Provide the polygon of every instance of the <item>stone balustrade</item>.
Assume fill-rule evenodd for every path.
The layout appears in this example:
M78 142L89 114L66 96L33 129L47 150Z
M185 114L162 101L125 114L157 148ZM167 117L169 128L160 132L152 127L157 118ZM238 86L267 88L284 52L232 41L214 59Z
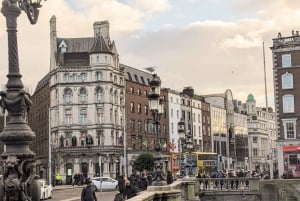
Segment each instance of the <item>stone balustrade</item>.
M224 200L229 201L243 200L260 201L264 201L299 200L300 196L300 179L284 180L280 179L272 180L261 180L258 178L246 178L193 178L178 180L169 185L163 186L149 186L147 190L142 192L138 195L128 200L129 201L180 201L212 201L210 200L220 201Z
M259 183L260 179L258 178L253 178L237 177L235 178L197 178L198 183L195 188L199 190L195 193L199 192L204 191L242 191L240 190L247 191L258 191L259 189Z
M187 179L183 180L178 180L169 185L163 186L148 186L147 190L142 192L138 195L130 199L127 200L129 201L162 201L160 200L169 201L179 201L183 200L190 201L197 201L200 199L197 197L195 197L195 179Z

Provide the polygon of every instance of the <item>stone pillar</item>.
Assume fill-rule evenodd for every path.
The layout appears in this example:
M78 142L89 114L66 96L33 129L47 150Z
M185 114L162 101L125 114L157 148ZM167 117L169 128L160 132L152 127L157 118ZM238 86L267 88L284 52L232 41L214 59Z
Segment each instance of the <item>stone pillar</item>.
M195 180L189 180L187 183L187 200L198 200L195 196Z
M106 177L104 176L109 177L110 177L109 166L109 157L106 157L104 161L103 176Z
M278 142L277 145L277 153L278 167L279 179L282 174L283 176L284 169L284 165L285 163L284 158L283 147L283 143Z
M81 172L79 164L78 158L75 158L74 163L74 168L73 172L74 174L78 173L82 173Z

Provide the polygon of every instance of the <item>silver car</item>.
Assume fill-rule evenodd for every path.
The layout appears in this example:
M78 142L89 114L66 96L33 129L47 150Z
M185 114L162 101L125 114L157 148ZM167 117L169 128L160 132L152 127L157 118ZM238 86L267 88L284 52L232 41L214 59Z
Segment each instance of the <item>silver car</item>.
M106 190L117 190L118 188L118 181L112 178L108 177L95 177L91 179L92 183L95 185L97 191Z

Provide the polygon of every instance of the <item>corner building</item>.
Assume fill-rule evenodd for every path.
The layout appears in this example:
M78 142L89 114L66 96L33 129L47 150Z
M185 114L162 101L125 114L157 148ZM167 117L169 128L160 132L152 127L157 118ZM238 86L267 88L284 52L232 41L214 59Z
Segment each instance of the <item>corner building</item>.
M61 38L57 36L56 23L56 19L54 15L50 21L50 76L49 80L50 94L50 119L52 154L52 172L61 174L64 183L69 184L72 180L74 173L82 173L86 177L91 177L101 175L114 177L119 174L121 170L120 165L123 158L123 126L125 119L125 114L124 110L125 102L125 83L124 72L119 65L119 56L114 41L111 41L109 34L109 25L108 21L95 22L93 26L94 30L94 36L83 38Z
M271 47L273 59L273 68L275 95L274 93L275 101L275 105L277 128L277 141L278 163L279 176L281 176L284 171L291 170L295 176L300 177L300 98L300 45L300 37L297 30L296 35L293 31L291 36L284 37L279 33L277 38L273 39L273 46Z

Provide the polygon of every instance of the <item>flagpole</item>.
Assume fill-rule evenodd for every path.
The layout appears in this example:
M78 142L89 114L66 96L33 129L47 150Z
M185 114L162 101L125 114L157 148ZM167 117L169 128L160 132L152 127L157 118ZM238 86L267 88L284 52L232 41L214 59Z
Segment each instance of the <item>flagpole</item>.
M269 120L268 100L267 89L266 69L265 58L265 52L264 41L263 43L263 58L264 72L264 76L265 92L266 110L266 114L267 128L267 132L269 140L269 142L267 157L267 161L269 161L269 165L270 179L273 179L273 158L272 145L272 141L270 129Z
M128 174L127 176L127 152L126 154L127 146L127 140L125 130L126 132L126 126L125 111L125 106L124 104L123 119L123 143L124 151L123 149L124 159L124 165L123 163L124 167L123 165L124 169L124 179L127 178Z

